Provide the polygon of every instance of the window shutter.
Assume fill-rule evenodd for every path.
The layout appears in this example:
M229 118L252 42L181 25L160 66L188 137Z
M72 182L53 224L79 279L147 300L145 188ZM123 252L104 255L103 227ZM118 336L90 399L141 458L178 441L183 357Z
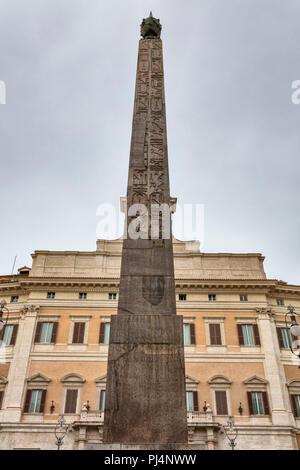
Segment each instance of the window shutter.
M100 325L99 339L99 343L104 343L105 339L105 323L103 322L101 322Z
M84 343L84 336L85 328L85 324L83 321L81 324L80 322L79 331L79 341L77 342L81 343Z
M34 342L37 343L41 342L40 341L42 329L43 322L38 322L37 325L36 329L35 338Z
M255 345L258 345L259 347L260 343L261 345L260 340L258 325L257 324L253 324L253 331L254 335Z
M217 340L216 344L221 345L222 343L221 332L221 328L220 324L216 324L215 326L216 330L216 342Z
M32 390L27 390L25 401L24 409L24 413L28 413L29 412L30 402L31 402Z
M217 415L227 415L228 413L227 400L226 391L215 391Z
M262 392L263 403L264 407L264 413L265 415L269 415L270 413L268 399L267 392Z
M278 340L279 344L279 348L282 349L284 348L284 344L282 335L281 328L278 327L276 328L277 332Z
M0 391L0 409L2 409L2 405L3 401L4 391Z
M215 327L215 324L210 323L209 325L210 337L210 343L211 345L215 345L216 343Z
M65 413L76 413L77 398L78 390L67 390L66 396L65 409Z
M58 326L58 322L54 322L53 325L51 340L51 343L56 343L57 334Z
M0 340L2 340L4 335L5 329L7 327L5 327L1 330L0 335Z
M290 395L291 402L292 408L293 413L294 417L298 417L297 411L296 400L294 395Z
M237 324L238 334L239 343L240 345L244 345L244 339L243 335L242 326L241 324Z
M84 342L84 338L85 324L84 322L75 322L74 325L73 339L73 343L82 343Z
M17 336L18 330L19 325L17 324L16 323L13 327L13 329L10 345L15 345Z
M43 390L42 393L40 407L39 411L40 413L44 413L44 412L46 397L47 390Z
M210 332L211 345L220 345L222 344L221 335L221 331L220 324L216 323L216 324L211 323L213 324L209 324Z
M190 335L191 345L195 345L196 344L195 333L195 326L192 322L190 325Z
M78 343L79 327L79 323L75 322L74 325L73 334L73 338L72 342L74 343Z
M198 393L197 391L193 391L193 403L194 411L199 411L198 397Z
M251 392L247 392L248 403L249 411L249 415L253 415L254 413L253 407L252 396Z

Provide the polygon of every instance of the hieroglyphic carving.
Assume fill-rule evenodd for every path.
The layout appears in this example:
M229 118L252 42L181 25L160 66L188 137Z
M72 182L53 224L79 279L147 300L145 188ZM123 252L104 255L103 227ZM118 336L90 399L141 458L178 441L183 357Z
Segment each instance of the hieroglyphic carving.
M162 188L163 184L163 175L164 177L163 171L151 171L150 174L149 183L149 187L150 191L154 191L156 192Z
M159 40L140 41L140 49L138 62L135 115L144 121L144 130L142 138L143 157L144 169L140 166L131 169L131 181L132 189L131 196L128 200L129 204L144 203L147 207L151 204L161 204L164 199L165 163L164 162L165 157L164 152L165 140L164 99L164 92L162 54L161 44ZM140 162L142 160L139 159L134 161Z

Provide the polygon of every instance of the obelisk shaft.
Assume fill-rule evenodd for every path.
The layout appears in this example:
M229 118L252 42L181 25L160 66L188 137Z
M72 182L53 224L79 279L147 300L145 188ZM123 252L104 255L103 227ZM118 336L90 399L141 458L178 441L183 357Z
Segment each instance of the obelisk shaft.
M128 238L124 238L123 247L118 308L118 315L112 316L108 363L104 432L104 442L137 446L150 445L156 448L174 448L187 442L187 425L182 317L176 315L172 238L171 230L167 237L160 218L151 213L153 205L170 205L163 64L161 39L141 39L139 45L134 111L127 194L127 218ZM148 211L149 227L138 227L132 238L130 234L130 224L135 221L131 211L135 204L143 205ZM153 238L151 229L159 219L158 235Z

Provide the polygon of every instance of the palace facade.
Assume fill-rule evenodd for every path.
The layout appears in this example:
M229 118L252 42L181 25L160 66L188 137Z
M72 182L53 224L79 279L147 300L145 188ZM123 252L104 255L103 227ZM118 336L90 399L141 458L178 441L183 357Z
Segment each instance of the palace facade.
M290 285L285 282L266 278L261 253L230 254L201 253L196 242L183 242L173 239L177 311L184 319L187 413L189 447L193 449L230 449L222 427L232 414L238 430L236 449L298 449L300 442L300 361L289 351L290 335L285 322L285 314L290 303L300 311L300 286ZM61 449L100 449L102 441L110 319L117 311L122 243L120 239L115 241L98 240L95 252L65 252L35 251L31 268L22 267L17 275L0 277L0 299L6 300L9 313L8 322L2 333L0 355L0 449L56 449L54 430L59 415L63 414L70 427Z

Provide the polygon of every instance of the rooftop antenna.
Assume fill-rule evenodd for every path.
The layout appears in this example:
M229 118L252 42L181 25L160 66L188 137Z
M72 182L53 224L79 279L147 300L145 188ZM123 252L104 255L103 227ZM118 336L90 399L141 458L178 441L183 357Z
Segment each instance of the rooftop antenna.
M14 270L16 262L17 256L18 255L15 255L12 269L11 275L13 275Z

